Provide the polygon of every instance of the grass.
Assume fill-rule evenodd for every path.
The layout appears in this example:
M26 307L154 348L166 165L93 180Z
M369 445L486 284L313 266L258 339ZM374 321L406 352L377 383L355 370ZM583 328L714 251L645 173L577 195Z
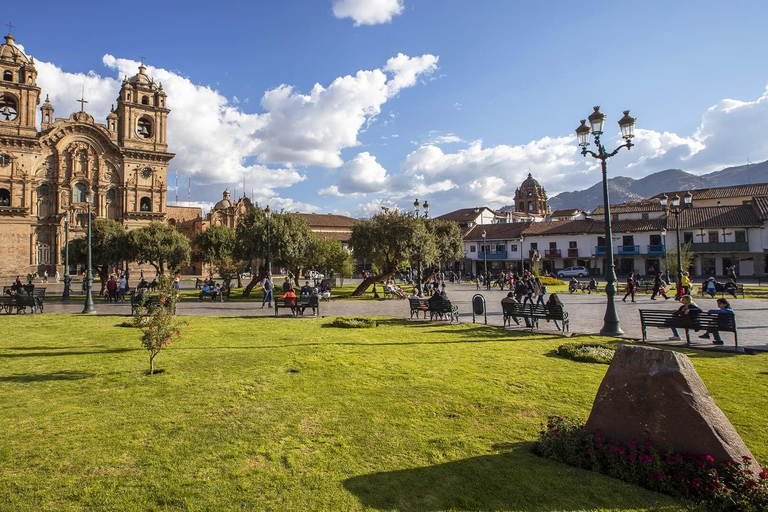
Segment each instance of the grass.
M5 335L0 342L0 432L0 510L367 510L433 511L454 509L503 510L679 510L681 505L669 498L596 474L541 459L530 453L541 423L549 413L586 418L607 366L566 360L553 354L563 338L504 332L487 326L431 324L383 318L378 329L338 329L329 327L331 319L299 319L191 317L180 341L162 353L155 362L164 373L147 378L148 353L139 348L139 332L117 326L123 318L50 315L2 316ZM768 395L762 391L768 383L768 355L750 356L688 352L714 397L759 460L768 463Z

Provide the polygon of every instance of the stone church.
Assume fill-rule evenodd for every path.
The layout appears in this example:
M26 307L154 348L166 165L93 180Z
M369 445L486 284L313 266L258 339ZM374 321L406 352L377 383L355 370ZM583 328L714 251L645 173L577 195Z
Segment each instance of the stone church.
M95 197L92 207L96 217L114 219L130 229L156 221L166 222L167 167L174 154L168 152L166 134L169 111L162 85L155 83L142 64L134 77L124 79L116 102L104 123L97 123L85 108L87 101L83 97L78 110L62 118L54 118L54 107L46 96L41 106L42 90L37 85L37 72L34 60L23 54L9 33L0 47L0 198L0 277L33 272L54 274L57 269L63 273L61 250L64 244L65 218L69 216L70 240L84 236L87 214L86 192L92 190ZM40 126L38 126L38 105L40 112Z

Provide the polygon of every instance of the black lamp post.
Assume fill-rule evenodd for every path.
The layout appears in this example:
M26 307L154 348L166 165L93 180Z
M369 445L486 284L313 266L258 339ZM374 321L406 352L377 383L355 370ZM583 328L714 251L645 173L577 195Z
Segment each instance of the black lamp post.
M267 227L267 248L266 263L267 271L268 275L271 275L271 234L270 221L272 213L271 209L268 204L264 211L266 219Z
M421 257L417 255L417 285L418 295L422 297L422 276ZM414 217L419 219L420 213L420 203L418 199L416 199L413 204L414 208ZM428 215L429 207L428 201L424 201L425 219Z
M70 298L70 281L71 279L69 273L69 230L70 214L68 212L64 214L65 246L65 254L64 273L63 277L64 281L64 286L62 298L62 302L69 302Z
M606 151L600 139L602 134L606 115L601 112L597 106L588 118L590 125L586 125L587 120L581 120L581 124L576 130L579 144L582 148L582 156L589 155L601 161L605 222L606 258L607 263L605 271L607 304L604 319L604 324L600 332L605 335L618 335L623 334L615 307L614 298L616 291L615 282L616 278L613 254L612 232L608 186L606 160L616 155L620 149L625 147L629 150L633 145L631 141L636 120L629 115L629 110L624 111L624 116L618 121L621 131L621 135L626 142L610 153ZM587 149L590 143L590 134L594 134L594 142L597 149L597 153Z
M87 272L85 282L86 296L84 306L82 313L87 314L91 314L95 313L95 309L92 294L93 281L92 264L92 220L91 216L92 208L92 204L94 200L94 192L90 187L86 194L87 208Z
M660 201L662 207L675 216L677 261L677 274L676 285L678 290L680 290L683 271L682 267L680 231L680 224L679 217L683 210L691 206L692 202L692 195L689 191L684 195L682 205L678 193L670 199L665 193L661 198Z
M521 276L524 272L524 259L523 246L524 238L522 235L519 239L520 245L520 274Z
M484 229L481 234L483 241L483 248L484 270L484 282L486 286L487 290L490 290L490 281L487 269L487 254L486 237L487 233Z

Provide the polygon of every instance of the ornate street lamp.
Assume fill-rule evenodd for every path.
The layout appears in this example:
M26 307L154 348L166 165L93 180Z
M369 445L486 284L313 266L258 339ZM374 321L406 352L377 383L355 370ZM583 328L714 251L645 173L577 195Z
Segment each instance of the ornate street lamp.
M422 294L422 273L421 258L419 257L417 261L417 285L418 295L421 296ZM414 208L414 218L419 218L420 214L420 202L416 198L413 204ZM424 219L428 218L430 206L427 200L425 200L423 205L424 209Z
M94 199L94 192L90 187L86 193L87 211L87 272L85 282L86 296L84 306L82 313L87 314L91 314L95 313L95 309L92 294L93 281L92 264L92 217L91 219L92 206Z
M583 157L589 155L601 161L605 222L606 258L605 272L607 301L603 327L600 332L605 335L618 335L623 334L615 307L614 297L616 293L616 276L613 255L612 232L606 160L616 155L621 148L630 149L633 145L631 141L634 135L634 128L636 119L629 115L629 110L624 111L624 115L619 121L622 137L626 142L610 153L606 151L601 141L606 115L600 112L598 105L588 118L589 126L586 120L581 120L581 124L576 130L579 145L582 149ZM597 149L597 153L587 149L590 143L590 133L594 135L594 142Z
M668 212L674 214L675 218L677 259L676 287L680 290L683 271L682 267L680 231L680 224L679 217L683 210L692 206L692 195L689 190L684 196L681 204L680 196L677 194L670 199L666 194L662 195L660 202L661 206Z
M64 280L64 286L62 298L62 302L69 302L70 298L70 283L71 279L69 273L69 230L70 216L69 212L66 212L63 217L64 221L65 237L65 265L63 278Z
M430 207L428 201L425 200L424 205L423 203L424 213L424 217L427 218L428 218L429 214L429 211Z
M264 211L266 219L267 227L267 252L266 259L267 273L271 276L271 234L270 221L272 213L271 209L268 204Z
M524 272L524 261L523 248L524 236L519 237L520 247L520 274L521 276Z
M487 256L486 237L487 233L484 229L481 234L483 241L483 247L484 269L484 281L488 290L490 290L490 282L487 269Z

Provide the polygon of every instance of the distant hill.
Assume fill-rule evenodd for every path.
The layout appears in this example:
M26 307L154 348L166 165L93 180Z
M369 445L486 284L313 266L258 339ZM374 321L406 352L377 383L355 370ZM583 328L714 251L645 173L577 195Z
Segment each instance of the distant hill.
M646 198L667 191L684 190L768 182L768 161L755 164L731 167L703 175L696 175L677 169L670 169L657 172L638 180L626 177L609 178L609 195L612 204ZM575 208L590 210L603 203L602 190L602 182L598 183L589 188L571 192L563 192L549 199L548 204L553 210Z

